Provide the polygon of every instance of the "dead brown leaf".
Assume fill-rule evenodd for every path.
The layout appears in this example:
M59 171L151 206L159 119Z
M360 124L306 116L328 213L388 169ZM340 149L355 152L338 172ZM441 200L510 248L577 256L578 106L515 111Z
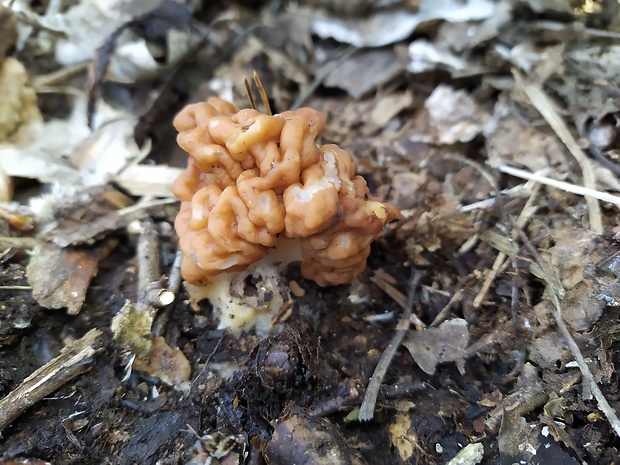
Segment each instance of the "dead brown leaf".
M88 249L64 249L51 244L41 243L37 246L27 268L27 274L33 295L39 304L43 307L57 309L66 307L69 314L74 315L79 313L85 298L92 278L97 274L99 260L105 257L116 246L116 241L112 240Z
M469 334L466 320L456 318L444 322L435 328L427 328L423 331L412 331L406 338L403 343L422 370L429 374L434 374L438 364L446 362L455 362L462 374L465 370L464 365L467 352L465 350L469 343Z

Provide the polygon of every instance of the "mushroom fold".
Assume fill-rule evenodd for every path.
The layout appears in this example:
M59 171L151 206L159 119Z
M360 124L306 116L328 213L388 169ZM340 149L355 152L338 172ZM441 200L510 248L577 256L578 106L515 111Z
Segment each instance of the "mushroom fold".
M177 115L173 123L178 132L178 145L190 155L187 169L174 183L173 192L181 201L181 208L175 223L184 255L182 274L187 281L195 285L207 285L209 277L225 272L241 270L264 257L280 237L300 240L302 256L301 274L323 286L348 283L364 270L371 245L387 223L400 215L396 208L369 197L369 191L364 178L355 175L355 166L349 153L335 145L318 146L315 141L325 126L325 117L316 110L305 108L270 116L251 109L241 110L220 98L211 98L206 102L189 105Z

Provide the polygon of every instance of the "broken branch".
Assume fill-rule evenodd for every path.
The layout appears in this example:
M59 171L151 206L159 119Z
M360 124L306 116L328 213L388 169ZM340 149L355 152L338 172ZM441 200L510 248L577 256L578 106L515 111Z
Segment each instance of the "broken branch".
M16 388L0 401L0 433L30 407L88 369L88 364L92 361L92 357L103 350L101 337L103 333L97 329L92 329L81 338L63 349L60 355L38 369L29 376Z

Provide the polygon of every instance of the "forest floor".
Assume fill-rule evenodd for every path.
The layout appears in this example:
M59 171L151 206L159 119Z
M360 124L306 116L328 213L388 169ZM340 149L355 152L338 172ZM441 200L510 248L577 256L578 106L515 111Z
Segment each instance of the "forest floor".
M617 1L429 0L256 2L46 1L0 1L0 451L0 464L394 464L620 464L620 323L620 136L620 20ZM257 71L275 113L308 105L326 114L328 124L319 141L348 149L373 195L400 208L401 216L374 241L366 270L350 284L322 288L301 276L298 262L283 271L285 305L273 318L271 335L251 330L237 335L221 327L208 299L197 303L180 278L174 219L179 209L170 185L187 164L187 155L177 145L172 119L185 105L217 95L242 107L250 106L243 80ZM251 279L242 300L256 295Z

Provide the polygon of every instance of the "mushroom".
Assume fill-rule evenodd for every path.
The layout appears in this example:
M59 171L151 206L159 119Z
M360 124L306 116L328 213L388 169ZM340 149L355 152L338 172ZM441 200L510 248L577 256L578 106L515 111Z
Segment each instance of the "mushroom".
M181 208L175 222L183 255L182 273L186 281L196 286L209 286L215 276L244 269L265 257L278 241L298 239L300 244L303 276L323 286L347 283L360 274L365 267L371 244L387 223L400 215L397 209L369 196L369 191L364 178L355 175L355 166L349 153L335 145L317 146L316 139L325 126L325 117L316 110L305 108L274 115L263 114L254 109L240 109L219 98L212 97L205 102L189 105L174 119L174 126L179 131L178 143L190 156L187 169L174 183L173 192L181 201Z

